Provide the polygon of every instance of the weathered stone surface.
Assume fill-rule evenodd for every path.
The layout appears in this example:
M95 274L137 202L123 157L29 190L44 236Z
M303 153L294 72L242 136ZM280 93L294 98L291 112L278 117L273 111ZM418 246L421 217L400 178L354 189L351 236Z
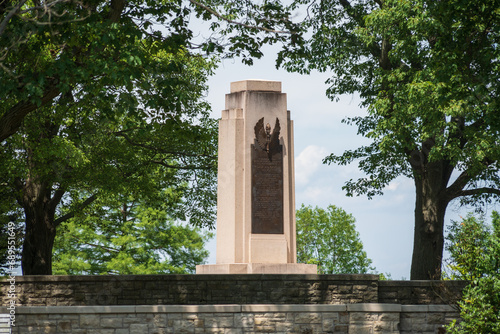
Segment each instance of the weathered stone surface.
M115 330L113 329L89 329L88 331L87 329L87 334L115 334ZM137 334L139 333L135 333L133 334ZM131 332L130 332L131 334L133 333Z
M396 304L423 306L430 301L434 304L448 304L448 300L439 296L440 291L447 290L451 296L459 295L464 282L447 281L443 282L426 281L422 282L394 281L378 281L377 275L260 275L155 275L123 276L118 279L112 276L22 276L17 278L19 305L42 306L115 305L172 305L235 304L335 304L364 303L386 303L389 299ZM10 284L4 279L0 279L0 289L5 292ZM7 305L6 294L0 293L0 305ZM419 290L419 295L411 294L416 286ZM148 291L129 293L130 286L136 291ZM57 295L52 295L52 291L57 291ZM53 289L53 284L59 288ZM45 298L38 298L41 294ZM67 286L63 289L58 287Z
M99 328L100 324L100 318L99 316L94 314L95 315L81 315L80 318L80 327L83 328Z
M128 328L124 329L124 328L120 329L115 329L115 333L113 334L130 334L130 332Z
M145 275L116 277L104 276L27 276L15 278L19 288L18 295L22 305L16 309L16 328L12 328L14 334L49 333L111 333L115 334L184 332L189 333L251 333L264 332L273 327L275 333L289 333L305 331L309 333L347 333L370 328L371 333L437 333L439 328L459 317L456 309L447 305L448 301L436 298L433 294L442 291L460 290L461 282L409 282L403 281L379 282L376 275ZM388 292L392 294L392 298L402 298L415 304L384 304ZM370 303L357 305L349 304L353 301L364 301L368 299ZM440 304L424 305L430 300L439 300ZM107 300L116 304L101 305L102 300ZM8 281L0 280L3 292ZM131 288L138 290L148 290L129 293ZM6 313L5 307L0 307L0 313ZM180 299L184 305L176 304ZM0 293L0 300L6 296Z
M362 324L362 325L355 324L351 324L349 327L349 329L348 333L351 334L371 334L373 333L372 328L370 325L366 325Z
M302 312L304 313L296 313L295 316L295 323L299 323L310 324L314 323L317 324L321 323L321 314L317 313L308 313Z
M443 303L443 299L452 304L461 298L462 289L469 283L465 281L380 281L378 289L379 293L379 303L397 303L405 305L446 304Z
M324 332L328 332L333 333L333 332L335 328L335 319L333 318L327 318L323 317L322 322L322 329Z
M72 325L71 320L63 320L57 322L57 331L60 332L71 332L72 328Z
M245 80L243 81L231 82L230 89L231 93L239 92L244 91L262 91L277 92L281 92L281 82L277 81L261 80Z
M165 333L342 333L386 333L390 334L401 333L436 333L438 329L450 321L456 313L445 307L429 306L425 312L422 307L413 309L407 306L376 304L365 304L357 306L355 311L349 311L349 305L333 305L330 310L328 305L317 306L313 305L241 305L239 309L222 307L214 305L198 309L191 306L178 306L177 313L161 307L150 307L150 313L144 313L145 308L138 306L143 312L130 312L129 308L112 307L88 308L96 311L95 314L78 314L77 311L86 311L80 307L71 307L61 314L55 314L51 311L59 312L59 307L46 307L38 309L40 313L36 314L35 309L24 308L23 313L17 315L19 323L12 333L74 333L78 334L99 333L127 334L144 333L160 334ZM399 312L390 311L398 308ZM202 312L210 309L214 311Z
M130 334L138 334L147 333L148 331L148 325L146 324L131 324L130 327Z
M123 321L122 317L110 317L112 318L105 317L101 317L101 319L100 324L102 328L118 328L122 327L123 323Z

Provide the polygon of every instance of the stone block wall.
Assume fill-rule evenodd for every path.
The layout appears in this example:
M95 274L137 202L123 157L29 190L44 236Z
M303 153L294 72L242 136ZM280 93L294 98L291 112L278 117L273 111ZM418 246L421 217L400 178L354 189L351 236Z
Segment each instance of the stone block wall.
M379 281L377 275L149 275L127 276L33 276L15 277L16 296L15 325L11 331L16 334L33 333L127 334L144 333L297 333L303 334L324 333L355 333L359 334L394 333L443 333L442 326L459 317L458 311L453 305L466 283L446 281ZM12 284L6 279L0 279L0 316L9 314L7 292Z
M18 305L43 306L59 306L70 305L74 306L97 305L190 305L235 304L342 304L365 303L389 303L414 305L437 304L448 304L459 298L466 282L460 281L379 281L377 275L274 275L252 274L250 275L147 275L99 276L24 276L16 277ZM0 305L5 305L7 292L11 284L5 279L0 279Z
M392 304L292 305L248 305L152 306L83 306L63 307L59 306L39 307L20 307L18 311L18 319L12 333L16 334L33 333L113 334L176 333L295 333L299 334L334 333L374 334L379 333L393 334L400 333L408 334L413 333L431 334L440 333L443 325L458 317L456 310L449 306L404 306Z
M42 306L82 305L190 305L225 304L330 304L378 302L378 275L276 275L252 274L250 275L135 275L113 276L24 276L16 277L16 287L20 305ZM0 281L2 292L9 288L8 282Z
M413 305L440 304L446 304L453 303L461 298L463 289L469 283L465 281L378 281L378 303L395 303Z

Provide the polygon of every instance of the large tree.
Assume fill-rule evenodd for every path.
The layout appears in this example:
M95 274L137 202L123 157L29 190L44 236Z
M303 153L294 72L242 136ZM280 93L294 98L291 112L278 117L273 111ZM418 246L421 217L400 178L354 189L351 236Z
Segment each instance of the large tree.
M500 156L500 48L500 0L469 1L465 0L442 1L416 0L356 0L316 1L296 0L293 5L304 5L303 29L310 33L303 39L296 39L287 44L279 55L279 63L290 71L308 73L314 70L332 73L327 93L333 100L341 94L359 94L368 110L368 116L347 119L348 123L357 124L359 134L371 139L373 144L338 155L333 154L325 159L326 163L348 164L359 160L359 168L368 176L347 182L344 188L349 196L365 194L369 197L383 193L383 188L398 176L405 176L414 180L416 196L414 246L410 279L431 279L440 277L444 238L443 233L444 217L448 204L456 199L475 204L496 199L500 196L499 160Z
M282 25L281 15L265 16L255 22L255 26L241 25L231 19L240 8L251 3L234 2L227 5L217 0L204 4L194 1L169 0L157 1L50 0L44 1L13 0L0 2L0 95L1 191L3 223L20 210L24 212L25 229L22 262L23 274L50 274L53 242L59 225L70 219L100 198L107 195L153 196L163 189L173 189L178 199L169 209L169 215L175 219L188 219L192 224L213 225L213 217L216 135L213 122L207 118L207 104L201 101L205 90L205 81L215 64L207 55L223 51L227 56L260 57L259 45L280 37L265 38L255 37L255 43L249 45L238 32L231 33L233 27L269 32L274 31L269 26ZM229 27L225 38L196 38L188 23L195 15L205 20L224 18L235 24ZM221 13L210 9L221 5ZM215 29L219 23L213 22L211 26ZM258 11L259 6L251 6Z
M68 107L68 102L49 106L25 117L21 130L11 136L2 153L2 193L7 196L1 198L13 205L12 198L16 198L17 204L3 214L12 214L12 209L21 208L24 213L25 230L22 257L23 274L50 274L53 242L59 227L62 223L72 218L101 197L107 198L117 194L148 198L153 203L159 192L171 188L170 215L176 219L189 220L193 224L209 226L213 224L213 214L215 183L216 131L212 121L202 117L196 118L205 105L190 100L202 93L197 86L186 85L186 101L178 99L180 110L171 110L171 119L155 119L148 116L145 109L131 109L121 116L110 116L101 111L106 109L106 103L101 100L94 102L84 95L74 94L75 101L83 98L87 102ZM187 59L177 59L191 71L204 70L191 68ZM120 101L111 101L114 107L120 107ZM185 81L189 76L189 72L182 70ZM165 102L164 108L172 108ZM57 108L63 108L65 112L59 112ZM165 85L162 89L172 88Z
M174 188L180 199L169 209L169 215L200 225L213 225L215 136L214 123L207 119L207 105L199 102L205 89L204 83L215 63L207 57L214 53L230 56L241 55L245 63L251 63L253 57L261 57L260 45L285 38L281 34L293 27L283 6L256 5L249 1L226 2L217 0L199 2L195 0L130 1L120 0L51 0L43 1L14 0L0 2L0 114L1 170L6 181L1 184L3 222L20 210L24 211L26 225L23 250L23 270L25 274L50 274L52 246L57 227L100 198L109 194L152 195L166 188ZM191 30L190 22L195 16L208 21L217 34L205 36ZM232 20L246 7L265 15L252 15L249 24ZM158 172L163 177L157 185L151 181ZM224 27L218 21L231 23ZM262 37L259 32L272 33Z
M0 118L2 143L0 157L2 215L11 215L20 209L24 212L25 231L22 255L23 274L51 274L52 248L58 227L100 197L111 194L150 197L169 187L176 195L169 212L174 219L188 219L195 225L213 225L216 136L214 124L208 117L208 106L202 99L206 89L205 81L214 65L212 60L190 53L187 41L191 35L183 19L186 14L181 3L167 1L157 3L113 1L108 2L50 1L42 3L27 1L2 2L2 19L0 37L2 48L0 77L4 84L0 86L1 106ZM167 29L160 33L154 24L163 23Z
M302 205L296 212L297 224L297 261L301 263L318 264L318 273L325 274L365 274L369 272L373 272L376 268L371 267L372 260L368 258L355 227L355 218L342 209L332 205L329 205L326 210L321 208Z

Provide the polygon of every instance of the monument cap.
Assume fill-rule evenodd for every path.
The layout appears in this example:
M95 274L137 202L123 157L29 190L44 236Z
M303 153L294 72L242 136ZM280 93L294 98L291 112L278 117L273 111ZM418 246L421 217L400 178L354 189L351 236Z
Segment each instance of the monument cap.
M281 81L274 81L255 79L249 79L251 80L246 80L234 82L231 83L231 93L234 93L244 91L260 91L277 92L281 92Z

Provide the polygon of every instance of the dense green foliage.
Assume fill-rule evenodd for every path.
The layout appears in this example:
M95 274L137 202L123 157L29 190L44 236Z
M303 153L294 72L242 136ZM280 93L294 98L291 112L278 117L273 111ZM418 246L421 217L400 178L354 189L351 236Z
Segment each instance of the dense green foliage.
M143 97L154 84L140 78L146 76L159 77L169 65L168 57L189 50L189 54L204 54L223 53L225 57L241 56L244 62L252 64L252 58L263 56L260 48L263 44L284 40L287 35L278 33L293 30L294 26L287 18L290 14L281 5L267 1L263 4L255 4L250 1L226 1L212 0L200 1L164 0L158 1L136 0L132 1L120 0L107 1L51 0L43 1L8 0L0 2L0 79L3 84L0 88L0 143L18 130L27 114L37 111L40 106L52 104L56 98L77 89L93 94L95 99L126 99L128 104L133 103L138 95ZM180 91L172 88L175 80L181 80L182 75L159 82L164 85L161 96L149 95L151 102L145 103L145 107L155 109L160 97L177 107L179 102L175 97ZM216 33L205 36L199 31L192 31L192 23L196 18L206 21ZM231 20L241 13L247 13L242 23ZM109 88L105 95L102 91L103 85ZM260 32L268 32L264 37ZM156 116L163 117L161 111Z
M453 222L449 232L447 249L449 250L451 259L449 265L452 271L451 278L470 280L470 285L464 290L463 299L459 302L460 310L460 315L463 321L459 323L453 322L447 329L447 333L500 333L500 216L498 212L492 212L492 225L488 226L485 222L470 215L461 222Z
M138 200L133 200L116 196L112 198L106 198L103 203L94 203L95 209L90 208L86 210L90 214L81 214L61 224L54 246L54 261L53 266L54 274L72 275L79 274L150 274L167 273L183 274L194 273L197 264L203 264L208 256L208 252L204 247L205 243L212 235L197 228L175 223L169 216L170 207L168 203L170 195L165 192L161 204Z
M347 213L342 209L331 205L325 210L321 208L302 205L296 212L297 248L297 261L300 263L317 264L319 273L324 274L365 274L375 270L371 265L372 261L368 258L366 253L363 249L363 245L355 228L355 220L353 216Z
M11 133L7 130L17 130L26 115L44 105L51 105L56 97L78 91L95 100L107 100L109 105L120 99L121 104L114 112L121 107L130 109L130 105L137 101L136 95L146 97L154 86L163 83L153 79L162 75L169 65L169 58L183 50L190 36L182 19L182 7L172 1L161 1L152 6L143 1L114 1L110 4L104 1L47 1L42 4L37 1L4 1L0 8L5 29L0 34L1 55L0 78L4 84L0 90L2 105L0 116L2 121L0 139L4 141ZM153 22L166 25L171 30L163 35L153 26ZM158 99L154 99L143 107L154 108ZM165 87L162 95L165 99L169 94L169 84ZM154 81L145 80L148 75ZM100 112L112 113L109 109Z
M101 199L119 197L140 199L154 210L165 210L160 193L169 191L168 220L187 220L197 226L213 226L214 220L217 124L208 117L209 107L203 100L206 89L205 83L216 63L212 59L193 53L190 48L191 33L184 18L190 13L183 4L175 1L114 1L110 3L103 1L47 1L42 4L32 1L7 1L0 4L0 46L0 81L0 137L2 141L0 153L0 206L3 225L13 213L20 214L17 221L24 221L22 263L24 274L51 274L53 241L61 224L90 209L98 210L97 204L107 205ZM79 219L78 224L88 223Z
M214 122L208 118L208 106L203 100L206 79L216 64L209 56L215 52L230 56L242 56L244 62L251 63L253 57L261 57L260 44L282 39L277 32L270 36L260 37L259 31L272 32L275 26L286 27L288 13L281 13L282 6L256 5L250 2L194 1L167 0L155 1L50 0L46 1L11 0L0 2L0 126L1 217L2 229L8 217L16 214L24 220L25 228L18 228L24 239L22 262L24 274L50 274L53 241L59 226L84 210L95 208L100 199L117 196L147 199L156 210L162 205L150 199L166 189L176 194L168 207L168 219L182 219L199 226L212 226L214 221L216 134ZM192 30L190 23L195 17L206 20L218 33L205 38ZM231 20L246 7L258 12L265 9L268 14L248 16L247 24Z
M168 208L168 219L182 219L199 226L214 226L216 134L215 123L207 117L209 107L203 100L206 79L214 67L213 53L242 57L244 62L251 63L253 57L261 57L261 44L284 39L274 27L290 28L283 6L242 2L161 0L107 1L51 0L45 1L9 0L0 2L0 128L1 217L2 229L9 216L17 214L25 226L17 230L23 234L22 265L24 274L51 274L52 249L58 228L84 210L95 209L101 199L115 196L139 198L156 209L165 210L154 198L165 189L175 194ZM205 37L192 30L191 21L196 18L206 20L217 33ZM248 15L245 23L232 21L236 13L241 13L244 7L256 12L266 11L267 15ZM263 37L259 32L274 33Z
M349 118L345 122L357 125L359 134L372 140L372 144L327 157L325 163L349 164L358 160L360 169L367 175L359 179L347 181L344 187L348 195L366 195L370 198L383 192L385 186L401 174L414 180L416 189L415 236L411 275L412 279L440 278L441 263L444 241L444 215L448 204L455 199L474 204L498 199L500 192L500 109L500 0L459 0L445 1L423 0L353 0L320 1L296 0L292 6L302 6L305 15L302 25L304 39L290 41L279 55L278 62L288 70L306 74L314 70L331 73L327 95L334 100L341 94L360 94L363 106L368 108L368 116Z

